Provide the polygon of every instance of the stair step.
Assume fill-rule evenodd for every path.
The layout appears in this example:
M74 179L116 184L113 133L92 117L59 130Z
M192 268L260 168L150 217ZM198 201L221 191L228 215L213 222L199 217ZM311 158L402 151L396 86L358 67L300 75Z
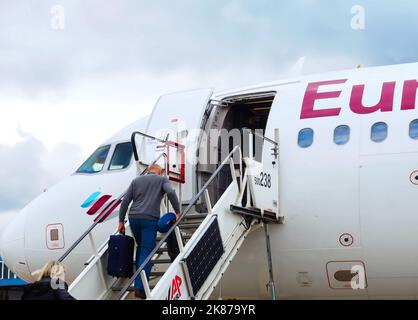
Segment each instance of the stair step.
M121 291L123 288L123 286L115 286L110 289L113 291ZM136 289L135 288L134 286L130 286L127 290L127 291L132 292Z
M123 286L115 286L111 288L112 291L117 292L122 290L123 288ZM127 290L128 292L132 292L135 291L135 287L134 286L130 286ZM150 286L151 291L154 287L155 286Z
M185 219L205 219L208 214L206 213L193 213L191 214L186 214L184 218Z
M192 234L182 234L182 238L185 240L187 240L191 238ZM157 237L156 239L158 244L159 241L161 241L162 237Z
M230 207L230 211L239 214L243 216L251 217L260 219L265 222L279 223L279 224L283 223L283 219L276 219L276 214L273 212L265 210L263 215L261 214L261 210L258 208L250 208L231 205Z
M156 271L152 271L150 274L151 277L158 277L163 276L165 272Z
M156 260L151 260L151 263L156 264L170 264L172 262L171 259L154 259Z
M156 253L163 253L168 252L168 249L165 247L157 249Z
M182 224L178 227L182 230L191 229L197 229L200 225L200 223L192 223L188 224Z

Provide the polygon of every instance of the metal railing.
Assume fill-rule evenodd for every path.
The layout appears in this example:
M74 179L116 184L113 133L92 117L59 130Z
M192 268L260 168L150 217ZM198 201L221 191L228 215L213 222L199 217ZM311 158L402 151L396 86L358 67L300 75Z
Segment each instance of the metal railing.
M16 275L5 265L4 261L0 260L0 281L3 280L14 279L18 279L17 275Z
M153 257L166 241L169 236L175 231L179 224L185 216L192 208L194 205L200 198L209 186L210 184L217 176L221 171L223 167L229 163L233 156L235 152L239 151L239 155L241 156L240 147L236 146L223 161L218 167L205 184L194 197L189 203L185 210L181 213L180 217L171 227L158 243L145 260L139 267L131 278L127 282L119 293L116 298L118 300L122 299L125 294L135 280L141 273ZM242 167L240 167L241 173L242 178ZM241 166L242 161L240 161Z
M169 135L166 136L165 140L160 139L144 133L137 131L136 131L131 134L131 143L133 150L135 161L138 161L139 159L138 153L136 145L136 141L135 139L136 135L140 135L144 137L145 138L151 139L162 143L166 143L168 139Z
M92 225L72 244L58 260L58 262L62 262L91 232L97 225L106 219L107 215L110 211L113 211L118 204L120 200L122 200L125 195L126 195L126 191L121 195L115 200L114 200L112 205L106 206L105 207L99 214ZM165 153L161 153L150 165L156 164L158 162L161 157L166 157ZM140 176L146 173L148 169L148 167L142 171L139 175ZM92 249L95 250L95 248Z
M278 142L275 141L255 131L252 132L252 133L257 136L270 143L274 145L274 146L278 146L279 145Z

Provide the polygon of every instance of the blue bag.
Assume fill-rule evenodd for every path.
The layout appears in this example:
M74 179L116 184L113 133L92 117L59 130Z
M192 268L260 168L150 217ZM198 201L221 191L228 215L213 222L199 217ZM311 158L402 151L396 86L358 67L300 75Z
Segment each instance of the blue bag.
M168 212L159 219L157 225L157 231L161 233L166 233L175 222L176 220L176 214L172 212Z

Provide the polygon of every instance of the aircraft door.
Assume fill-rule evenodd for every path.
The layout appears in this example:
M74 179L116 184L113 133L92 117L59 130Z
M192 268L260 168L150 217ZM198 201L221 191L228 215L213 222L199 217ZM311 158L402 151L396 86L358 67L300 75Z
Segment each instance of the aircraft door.
M250 185L254 196L253 202L253 206L262 210L271 212L275 214L277 219L280 215L279 208L279 156L280 152L279 145L279 129L276 127L278 123L273 121L275 112L274 101L271 109L264 136L255 133L253 148L257 149L262 148L262 159L252 159L250 169L251 174Z
M210 88L164 95L160 97L155 106L147 126L146 133L151 136L164 140L168 136L168 140L185 146L184 155L177 160L169 150L170 168L173 170L183 168L185 172L185 179L186 183L182 186L182 201L188 201L193 197L193 193L195 182L195 166L197 161L196 152L200 129L204 113L206 109L213 90ZM141 148L140 157L144 163L151 163L162 152L167 151L166 146L162 146L161 143L151 139L144 138ZM173 169L173 160L177 161Z
M254 141L263 140L263 154L262 163L253 159L249 162L250 178L250 188L252 189L253 199L253 206L262 210L274 213L277 219L279 215L279 151L278 144L272 139L266 137L262 138L256 136ZM276 137L278 140L278 130L275 130Z

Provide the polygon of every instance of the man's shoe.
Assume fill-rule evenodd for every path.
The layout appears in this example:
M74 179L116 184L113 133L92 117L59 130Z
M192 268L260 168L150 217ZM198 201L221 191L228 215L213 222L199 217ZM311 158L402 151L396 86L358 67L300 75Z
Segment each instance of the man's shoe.
M136 289L135 290L135 297L143 299L146 299L146 295L144 290L138 289L140 290Z

